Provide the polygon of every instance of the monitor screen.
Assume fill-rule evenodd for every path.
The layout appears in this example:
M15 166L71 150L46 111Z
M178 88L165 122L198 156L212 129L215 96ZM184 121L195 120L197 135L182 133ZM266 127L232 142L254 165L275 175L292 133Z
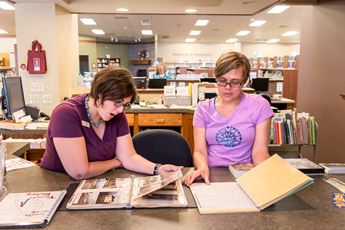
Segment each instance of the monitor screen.
M167 85L167 79L149 79L148 88L164 88L165 85Z
M25 110L25 102L22 84L21 77L2 77L2 81L3 89L2 87L3 105L3 109L6 109L6 115L7 119L13 119L13 113L14 113L20 110Z
M268 91L269 87L269 78L253 78L252 81L251 87L257 92L264 92Z

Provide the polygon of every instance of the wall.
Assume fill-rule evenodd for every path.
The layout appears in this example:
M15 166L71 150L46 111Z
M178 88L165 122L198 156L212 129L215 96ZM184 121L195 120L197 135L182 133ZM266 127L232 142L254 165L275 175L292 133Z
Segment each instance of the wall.
M286 56L284 55L295 55L300 53L300 44L276 44L256 43L242 43L241 50L246 56L251 57L259 53L261 54L261 57Z
M97 53L97 57L106 57L107 54L109 54L111 58L120 58L121 64L121 66L123 66L126 68L128 68L128 46L127 44L123 44L107 43L108 44L101 43L97 43L96 46Z
M17 42L15 37L10 37L6 38L0 38L0 53L8 53L9 55L9 63L11 67L15 67L15 53L14 46Z
M226 51L230 50L241 51L241 44L239 43L230 44L224 43L219 44L217 43L162 43L158 42L158 57L163 57L163 62L186 62L190 61L201 62L209 62L214 63L220 55Z
M92 72L97 72L97 65L96 66L96 68L91 68L93 67L92 64L96 64L97 63L97 55L96 38L89 37L83 36L79 36L79 55L88 55L89 57L89 71Z
M151 65L153 65L155 60L155 52L154 43L147 43L143 44L131 44L128 46L129 60L140 60L140 58L137 54L145 50L147 51L148 57L144 58L151 60ZM151 66L149 65L134 65L129 63L129 69L133 75L134 76L136 76L137 70L140 69L146 69Z
M345 60L344 56L345 46L345 29L344 25L345 17L345 1L340 1L329 3L323 3L321 0L320 4L304 10L302 16L301 46L300 64L298 86L298 110L310 112L317 119L319 126L319 132L317 149L318 157L318 162L345 162L345 143L344 139L345 135L345 102L339 95L339 93L345 93L345 81L344 72Z

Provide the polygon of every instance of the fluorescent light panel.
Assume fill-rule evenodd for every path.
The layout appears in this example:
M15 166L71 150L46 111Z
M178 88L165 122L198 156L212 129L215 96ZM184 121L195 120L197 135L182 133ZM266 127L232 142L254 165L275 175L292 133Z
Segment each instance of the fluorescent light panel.
M209 20L202 20L201 19L197 20L197 22L195 24L195 26L206 26L209 22Z
M282 36L287 37L295 35L299 32L295 31L289 31L284 33L280 36Z
M191 43L189 42L195 42L196 39L194 38L186 38L185 42Z
M99 29L92 29L91 31L95 34L100 35L104 35L105 33L103 30Z
M276 43L280 41L280 39L270 39L265 42L267 43Z
M230 39L226 40L226 43L233 43L237 41L239 39L235 38L229 38Z
M195 9L186 9L185 12L188 13L195 13L198 11Z
M196 35L200 35L201 31L197 30L193 30L191 31L190 31L189 35L193 35L191 36Z
M91 18L81 18L80 20L83 24L88 25L96 25L96 22Z
M7 34L8 32L2 29L0 29L0 34Z
M287 5L277 5L275 6L268 11L267 13L273 14L277 14L281 13L290 7Z
M153 31L151 30L143 30L141 31L142 35L152 35L153 33Z
M264 20L256 20L252 21L249 25L249 26L254 27L259 27L266 23L266 21Z
M15 10L14 6L5 1L0 1L0 8L4 10Z
M249 34L251 32L249 31L238 31L240 32L236 33L236 36L245 36Z
M121 12L128 12L128 9L126 8L117 8L116 11Z

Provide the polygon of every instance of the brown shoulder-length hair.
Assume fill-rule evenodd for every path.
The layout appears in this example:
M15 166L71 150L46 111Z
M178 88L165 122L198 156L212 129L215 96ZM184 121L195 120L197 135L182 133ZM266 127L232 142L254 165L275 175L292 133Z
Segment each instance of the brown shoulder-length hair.
M247 57L239 52L231 51L223 54L219 57L216 63L216 65L214 73L216 79L220 78L223 75L227 73L233 69L236 69L242 67L243 73L243 84L246 83L249 77L250 71L250 63Z
M134 82L131 73L125 68L118 67L116 68L107 68L98 72L95 77L92 84L90 94L90 98L91 96L94 100L95 105L99 99L102 105L105 100L110 100L114 101L120 99L126 98L131 96L131 103L135 102L136 94L136 90Z

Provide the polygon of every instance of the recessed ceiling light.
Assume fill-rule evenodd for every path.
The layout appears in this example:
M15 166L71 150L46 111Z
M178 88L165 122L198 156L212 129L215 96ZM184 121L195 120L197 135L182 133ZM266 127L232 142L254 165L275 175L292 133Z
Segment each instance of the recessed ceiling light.
M128 12L128 9L126 8L117 8L116 11L121 12Z
M270 39L265 42L267 43L276 43L280 41L280 39Z
M230 39L226 40L226 43L233 43L237 41L239 39L235 38L229 38Z
M186 9L185 12L188 13L195 13L198 11L195 9Z
M287 5L277 5L275 6L268 11L267 13L273 14L277 14L281 13L290 7Z
M0 8L4 10L15 10L14 6L5 1L0 1Z
M0 34L7 34L8 32L2 29L0 29Z
M100 29L93 29L91 30L94 34L103 35L106 33L102 30Z
M253 21L248 25L252 27L257 27L261 26L267 22L264 20L255 20Z
M245 36L249 34L251 32L249 31L238 31L240 32L236 33L236 36Z
M195 42L196 39L194 38L186 38L185 42Z
M141 31L142 35L152 35L153 33L153 31L151 30L143 30Z
M81 18L80 20L83 24L88 25L96 25L96 22L91 18Z
M295 35L299 32L296 31L289 31L284 33L280 36L288 36L286 37Z
M206 26L209 22L209 20L199 20L201 19L197 20L197 23L196 21L195 26Z
M188 34L191 35L200 35L201 31L197 30L193 30Z

